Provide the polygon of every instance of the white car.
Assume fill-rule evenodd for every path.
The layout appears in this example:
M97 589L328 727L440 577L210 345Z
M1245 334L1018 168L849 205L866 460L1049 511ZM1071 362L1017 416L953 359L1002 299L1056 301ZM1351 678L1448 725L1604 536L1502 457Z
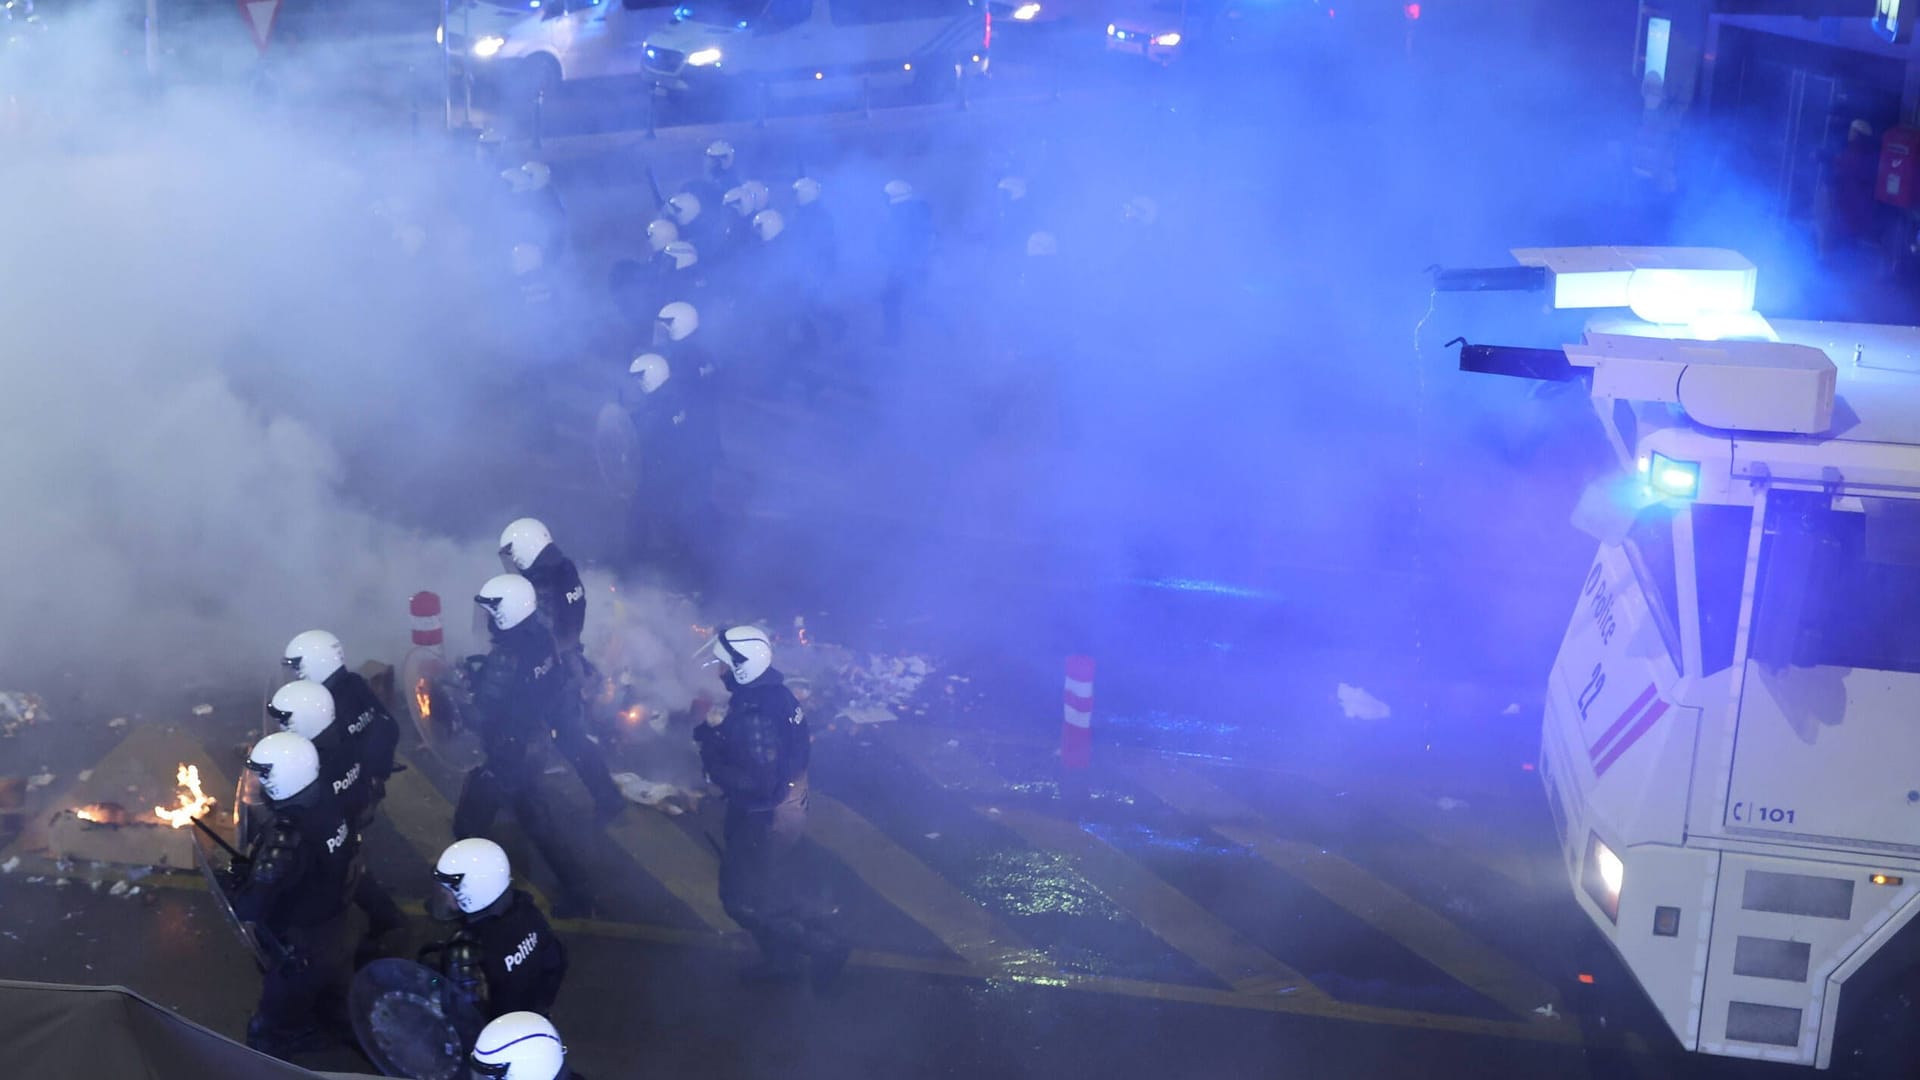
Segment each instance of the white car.
M983 71L988 63L989 25L985 0L716 0L682 9L675 21L654 31L644 42L644 73L671 97L724 96L730 91L786 96L829 85L865 82L873 87L954 79L956 71Z
M642 49L649 34L675 19L676 5L655 0L538 0L531 11L510 24L476 36L466 50L478 78L528 90L553 89L561 83L642 75Z

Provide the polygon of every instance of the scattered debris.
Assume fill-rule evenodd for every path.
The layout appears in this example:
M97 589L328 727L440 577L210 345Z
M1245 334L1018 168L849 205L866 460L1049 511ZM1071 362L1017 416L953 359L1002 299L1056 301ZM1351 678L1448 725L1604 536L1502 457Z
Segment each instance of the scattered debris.
M987 807L987 814L998 816L1001 814L1001 810L997 807Z
M959 740L956 738L947 740L946 744L946 748L951 749L957 749L961 746Z
M27 782L27 790L33 790L47 786L52 783L55 777L49 770L30 776Z
M212 714L214 710L212 704L200 704L193 707L192 712L194 716L199 717L207 716Z
M1437 805L1444 811L1450 811L1468 808L1469 804L1463 800L1444 796L1437 799Z
M126 727L129 721L127 717L122 716L115 717L108 722L109 729L117 729Z
M21 859L16 855L7 859L4 863L0 863L0 873L11 873L20 866Z
M32 725L44 717L44 707L40 699L35 695L17 692L0 692L0 736L12 737L20 727Z
M925 839L938 841L942 833L936 832L925 833Z
M1559 1015L1551 1002L1532 1010L1534 1014L1547 1019L1558 1019Z
M109 889L109 895L116 897L127 895L132 888L125 879L117 882Z
M1516 716L1521 714L1521 706L1517 703L1511 703L1503 710L1502 715L1507 716Z
M623 772L612 775L615 783L629 801L658 810L671 816L678 816L697 806L701 797L700 793L679 787L673 784L645 779L634 773Z
M1391 714L1389 707L1365 690L1342 682L1337 686L1336 695L1347 718L1366 721L1378 721L1388 719Z
M93 774L93 769L87 769L78 773L76 777L77 781L83 783L87 782Z

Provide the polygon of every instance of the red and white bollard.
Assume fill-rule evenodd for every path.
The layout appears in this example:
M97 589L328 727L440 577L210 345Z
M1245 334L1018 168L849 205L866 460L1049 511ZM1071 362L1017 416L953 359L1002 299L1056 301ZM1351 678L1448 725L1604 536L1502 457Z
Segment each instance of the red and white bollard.
M410 600L410 613L412 621L412 644L417 647L424 647L440 650L444 648L444 632L441 599L435 592L422 591L413 595Z
M1085 769L1090 763L1091 741L1091 722L1093 707L1093 683L1096 663L1090 656L1076 655L1067 658L1065 668L1064 712L1060 751L1062 767L1070 769Z

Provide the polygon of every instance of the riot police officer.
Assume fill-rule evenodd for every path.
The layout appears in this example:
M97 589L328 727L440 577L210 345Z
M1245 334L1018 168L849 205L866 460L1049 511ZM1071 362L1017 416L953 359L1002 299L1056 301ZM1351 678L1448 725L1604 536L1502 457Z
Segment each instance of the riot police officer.
M257 775L273 817L257 835L244 862L237 862L232 907L240 921L254 924L265 955L261 998L246 1031L248 1046L279 1057L324 1046L330 1039L319 1023L323 1018L344 1024L344 995L352 972L348 909L359 867L360 840L340 802L322 779L319 755L311 743L294 732L278 732L262 738L250 751L246 767Z
M293 637L283 654L283 662L296 678L319 684L331 695L336 725L344 725L339 736L361 772L347 787L360 788L356 796L347 800L347 808L357 830L363 830L372 822L396 766L399 727L365 678L345 666L343 646L335 635L323 630L309 630ZM371 873L361 874L354 900L369 919L367 939L370 945L405 927L405 917L390 895ZM330 784L343 779L343 775L335 775Z
M586 609L586 591L575 565L554 543L549 529L538 519L520 518L510 523L501 533L499 555L506 571L523 575L535 590L537 608L552 633L558 653L574 691L583 701L594 692L598 676L585 658L581 641ZM560 708L550 719L557 747L574 768L594 801L596 822L602 824L615 818L628 804L610 774L600 747L588 737L583 706Z
M555 904L556 914L590 914L592 903L584 870L563 838L539 782L541 767L539 744L562 709L579 707L578 695L571 692L549 629L536 617L537 601L533 584L518 574L501 574L489 580L474 598L486 613L493 649L480 659L472 680L473 704L486 760L467 775L454 812L453 829L457 840L481 836L504 806L510 806L517 820L558 877L562 891Z
M759 627L743 626L723 629L712 639L710 663L722 664L722 679L732 694L723 718L698 725L694 733L708 778L722 789L727 801L724 848L719 875L719 896L728 915L753 936L764 958L744 974L751 979L788 980L810 972L816 989L830 987L845 966L849 951L796 880L791 855L805 828L810 738L803 710L772 663L771 639Z
M480 1033L468 1058L469 1077L475 1080L585 1080L565 1065L566 1050L550 1020L532 1012L508 1013L492 1021Z
M452 986L488 1019L519 1011L549 1015L568 966L567 951L527 892L511 887L511 869L506 853L490 839L472 838L455 842L440 855L433 874L439 888L429 903L430 913L443 920L460 922L459 930L447 941L422 951L441 954L442 969Z

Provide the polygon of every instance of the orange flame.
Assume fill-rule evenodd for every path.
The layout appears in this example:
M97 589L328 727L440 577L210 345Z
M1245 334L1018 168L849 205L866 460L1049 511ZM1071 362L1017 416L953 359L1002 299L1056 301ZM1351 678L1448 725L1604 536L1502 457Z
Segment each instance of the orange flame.
M176 780L181 790L177 794L177 806L171 809L155 806L153 811L157 819L177 829L190 825L194 819L204 814L216 804L217 800L204 793L197 766L182 763L177 767Z
M419 715L423 718L430 718L432 714L430 695L428 689L428 681L424 678L419 678L414 688L414 697Z
M620 714L626 723L631 726L637 726L647 718L648 712L645 706L636 704L625 710Z
M89 804L75 807L73 811L76 817L82 821L99 824L119 824L124 812L116 813L119 807L111 807L105 804Z

